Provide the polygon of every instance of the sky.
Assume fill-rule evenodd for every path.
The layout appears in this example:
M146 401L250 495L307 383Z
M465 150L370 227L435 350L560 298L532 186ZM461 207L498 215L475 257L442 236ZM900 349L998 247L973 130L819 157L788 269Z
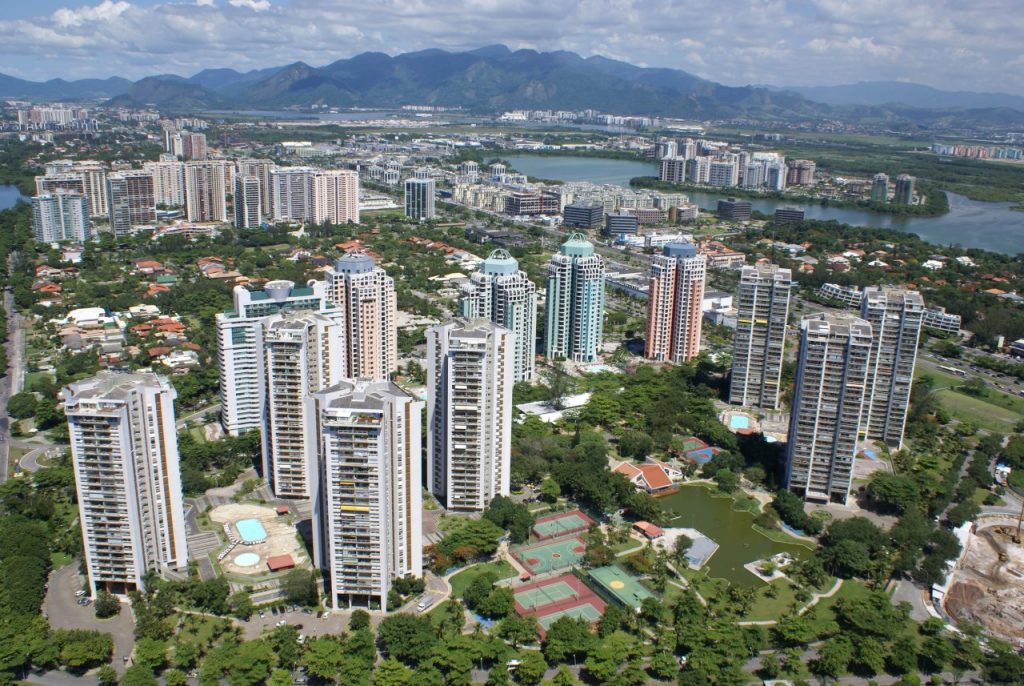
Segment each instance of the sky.
M585 56L598 54L644 66L677 68L726 84L827 85L868 81L912 81L946 89L1024 93L1024 0L673 0L0 0L0 73L33 80L119 76L135 79L149 75L173 73L188 76L204 68L231 67L241 71L302 61L316 67L369 50L394 54L428 48L463 50L501 42L514 49L570 50Z

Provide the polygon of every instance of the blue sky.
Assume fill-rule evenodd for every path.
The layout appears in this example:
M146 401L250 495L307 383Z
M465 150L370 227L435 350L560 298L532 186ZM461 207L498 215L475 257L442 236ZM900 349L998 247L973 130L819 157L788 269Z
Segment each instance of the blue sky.
M1020 0L715 0L343 0L2 0L0 12L0 72L31 79L121 76L132 78L161 73L191 74L205 67L262 68L301 60L316 66L372 49L392 54L431 47L458 50L496 43L542 50L567 49L586 55L599 54L643 65L678 68L727 84L823 85L870 80L914 81L943 88L1024 93L1024 12Z

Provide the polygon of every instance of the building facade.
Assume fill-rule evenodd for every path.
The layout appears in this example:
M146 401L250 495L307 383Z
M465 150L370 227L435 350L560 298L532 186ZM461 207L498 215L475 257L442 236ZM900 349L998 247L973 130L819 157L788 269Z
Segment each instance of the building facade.
M184 164L185 175L186 215L189 222L228 222L227 212L226 193L228 186L226 163L217 161L193 161Z
M89 206L86 197L79 193L63 192L33 196L32 201L32 224L36 242L50 243L67 241L84 242L92 237L89 216Z
M164 160L156 162L148 162L143 165L143 169L151 174L153 178L154 199L157 204L169 207L182 207L185 203L185 183L184 162Z
M548 267L546 298L546 333L545 356L550 359L563 358L578 362L594 362L602 345L603 335L605 268L603 259L594 253L594 247L582 233L573 233L561 247L559 253L552 257Z
M871 201L875 203L886 203L888 200L889 178L887 174L879 173L874 175L872 182L870 196Z
M397 370L398 363L396 322L397 316L397 302L393 279L365 253L351 252L338 259L326 273L326 297L338 311L338 320L341 325L344 376L348 378L387 379Z
M236 176L254 176L259 180L261 203L261 214L264 219L268 220L273 217L271 175L271 171L276 167L271 160L263 159L241 159L236 162Z
M156 223L156 205L153 176L151 172L141 170L137 171L114 172L107 177L108 187L108 205L111 230L117 237L129 235L138 227L147 225L152 226Z
M737 404L777 410L779 406L787 327L793 284L791 270L773 265L743 266L740 278L737 307L737 324L734 340L729 402Z
M262 222L262 199L259 179L255 176L244 176L236 173L233 198L234 216L234 224L236 228L259 228Z
M457 320L427 330L428 437L428 486L436 497L451 511L482 511L496 495L509 495L510 483L512 392L513 386L513 333L485 319Z
M357 172L348 170L318 170L312 180L312 221L316 224L328 223L332 224L359 223L359 178Z
M805 317L801 323L801 337L786 454L786 488L808 501L846 503L852 482L853 466L868 387L872 339L871 325L862 319L849 315L818 314Z
M911 205L913 201L915 181L915 177L905 174L901 174L896 177L895 188L893 203L901 205Z
M706 256L698 253L693 243L670 243L663 248L663 254L652 258L649 280L647 322L645 345L645 358L677 364L691 360L699 353L702 322L702 305L706 276Z
M313 214L313 179L318 170L311 167L277 167L270 172L272 198L273 218L275 222L307 222L312 220Z
M149 571L185 570L188 562L174 406L176 393L167 380L150 373L127 374L103 372L92 378L71 384L64 391L72 461L74 469L85 562L92 597L102 589L119 595L144 588L144 579Z
M405 216L419 221L432 219L436 216L435 203L435 181L431 179L420 179L414 178L405 180L404 190Z
M389 381L346 380L317 393L309 402L318 425L320 478L313 511L314 562L324 573L327 604L333 609L377 605L381 611L388 611L387 596L394 579L407 575L422 576L421 414L423 405Z
M515 334L513 375L515 381L533 381L535 374L537 302L536 287L519 267L518 263L506 250L500 249L492 252L482 264L479 271L471 275L470 282L462 287L460 299L460 313L466 319L486 318Z

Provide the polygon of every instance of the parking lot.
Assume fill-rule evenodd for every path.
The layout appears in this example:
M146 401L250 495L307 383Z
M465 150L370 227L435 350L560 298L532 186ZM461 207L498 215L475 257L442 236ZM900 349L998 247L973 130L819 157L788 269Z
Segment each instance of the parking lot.
M345 610L333 612L325 612L319 619L316 612L298 609L293 611L273 613L269 611L264 611L264 616L255 613L248 621L238 622L242 629L244 636L247 640L257 638L266 631L273 630L278 624L282 622L298 627L300 634L309 637L316 637L328 634L339 634L347 628L353 610ZM375 629L383 617L379 613L371 613L371 624Z

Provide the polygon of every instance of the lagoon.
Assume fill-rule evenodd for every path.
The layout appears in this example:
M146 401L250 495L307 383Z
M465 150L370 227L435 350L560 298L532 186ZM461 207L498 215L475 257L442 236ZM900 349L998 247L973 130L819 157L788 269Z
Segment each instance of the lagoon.
M850 225L892 229L919 235L923 240L942 245L958 244L965 247L979 248L1007 254L1024 253L1024 212L1011 210L1014 204L976 201L947 191L950 213L939 217L900 217L856 209L832 207L788 201L750 199L753 209L769 215L782 206L803 209L808 219L833 220ZM587 157L535 155L510 155L505 158L514 169L531 177L568 181L589 181L593 183L628 186L630 179L637 176L658 176L658 165L653 162ZM716 209L718 200L728 196L727 189L720 193L706 192L686 192L691 201L706 209Z
M4 210L12 207L17 203L19 199L26 202L30 202L29 198L21 194L17 186L10 184L0 184L0 210Z

